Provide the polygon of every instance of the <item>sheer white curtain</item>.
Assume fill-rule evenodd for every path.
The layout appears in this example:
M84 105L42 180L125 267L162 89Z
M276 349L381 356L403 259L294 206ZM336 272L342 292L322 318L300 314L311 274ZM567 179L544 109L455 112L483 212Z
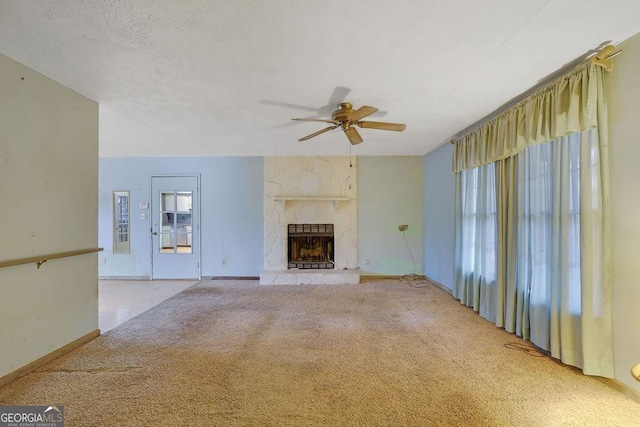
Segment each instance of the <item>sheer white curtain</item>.
M496 321L496 308L495 304L497 273L497 209L495 164L494 163L463 171L457 174L457 188L458 194L456 212L457 217L456 242L456 281L453 294L464 304L471 307L482 316L492 321Z
M581 279L580 270L581 258L580 229L580 134L572 134L541 145L532 146L516 156L517 177L515 184L519 190L516 204L519 218L516 229L516 250L510 257L516 266L516 288L523 291L522 320L515 323L521 327L512 328L513 323L506 329L527 338L540 347L550 351L552 355L574 366L583 367L581 355Z

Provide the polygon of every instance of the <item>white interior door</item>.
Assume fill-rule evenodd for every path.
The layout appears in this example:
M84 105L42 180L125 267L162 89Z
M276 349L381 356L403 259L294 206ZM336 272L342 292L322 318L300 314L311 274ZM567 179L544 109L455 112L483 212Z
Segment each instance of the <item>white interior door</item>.
M197 176L161 177L154 176L151 183L152 223L151 231L152 251L152 279L200 279L199 197Z

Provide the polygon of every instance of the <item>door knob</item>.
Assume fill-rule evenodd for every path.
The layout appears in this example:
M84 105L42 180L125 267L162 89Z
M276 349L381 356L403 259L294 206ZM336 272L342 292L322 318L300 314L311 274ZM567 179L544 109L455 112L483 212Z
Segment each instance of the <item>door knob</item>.
M153 235L157 235L159 233L155 232L150 233Z

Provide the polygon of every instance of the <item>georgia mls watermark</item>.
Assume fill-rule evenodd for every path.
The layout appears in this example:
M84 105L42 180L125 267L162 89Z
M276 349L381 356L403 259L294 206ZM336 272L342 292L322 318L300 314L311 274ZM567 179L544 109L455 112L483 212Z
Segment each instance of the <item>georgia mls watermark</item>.
M0 406L0 427L64 427L64 406L46 406Z

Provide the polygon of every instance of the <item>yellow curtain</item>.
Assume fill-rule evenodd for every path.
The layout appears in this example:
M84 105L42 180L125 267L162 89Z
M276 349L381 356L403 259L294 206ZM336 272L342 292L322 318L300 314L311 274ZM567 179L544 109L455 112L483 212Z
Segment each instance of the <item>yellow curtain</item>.
M477 167L510 157L526 149L528 145L544 143L555 138L597 127L598 74L602 72L599 67L591 63L584 63L566 75L550 83L540 90L467 134L454 140L453 171L456 172Z

